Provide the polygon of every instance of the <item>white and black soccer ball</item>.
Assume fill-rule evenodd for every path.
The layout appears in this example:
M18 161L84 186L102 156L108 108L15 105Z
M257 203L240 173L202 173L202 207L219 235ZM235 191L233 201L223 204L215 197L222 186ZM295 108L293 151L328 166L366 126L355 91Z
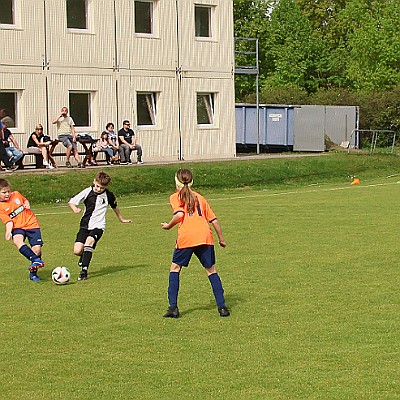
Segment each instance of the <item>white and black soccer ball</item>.
M63 285L68 283L70 279L70 274L69 270L65 267L57 267L53 269L52 274L52 278L53 282L59 285Z

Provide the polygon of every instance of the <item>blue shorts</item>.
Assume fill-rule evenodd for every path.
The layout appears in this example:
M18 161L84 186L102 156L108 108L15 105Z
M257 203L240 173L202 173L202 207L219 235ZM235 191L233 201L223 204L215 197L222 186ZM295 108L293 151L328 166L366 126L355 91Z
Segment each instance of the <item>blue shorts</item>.
M31 247L39 245L41 246L44 244L42 240L40 228L29 229L27 230L19 228L15 228L17 229L12 230L12 234L13 238L14 236L19 234L23 236L25 241L26 237L27 238Z
M178 265L182 266L187 267L189 263L193 253L196 255L203 267L207 268L211 268L215 263L215 256L214 245L201 245L193 247L181 249L176 249L174 250L172 262Z

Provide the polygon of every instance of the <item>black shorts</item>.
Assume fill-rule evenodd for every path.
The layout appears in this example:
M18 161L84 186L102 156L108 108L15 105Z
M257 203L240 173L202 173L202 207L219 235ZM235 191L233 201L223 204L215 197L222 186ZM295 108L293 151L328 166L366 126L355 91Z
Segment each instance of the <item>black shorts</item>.
M81 227L78 233L77 234L75 242L83 243L84 244L85 243L88 236L91 236L95 241L94 246L93 244L93 249L95 248L97 243L100 239L103 234L104 230L96 228L92 230L90 230Z

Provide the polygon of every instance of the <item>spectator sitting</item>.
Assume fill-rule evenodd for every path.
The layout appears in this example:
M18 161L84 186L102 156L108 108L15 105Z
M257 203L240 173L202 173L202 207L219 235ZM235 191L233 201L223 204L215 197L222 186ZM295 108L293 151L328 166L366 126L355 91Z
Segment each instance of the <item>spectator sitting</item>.
M123 127L118 131L119 149L120 160L120 164L132 164L131 155L132 151L137 150L137 164L143 164L142 157L142 149L140 145L136 143L136 139L134 131L130 127L130 122L127 120L123 120Z
M5 167L5 171L10 172L14 171L17 167L12 164L9 160L9 157L5 150L4 143L3 138L4 140L3 126L0 120L0 161L2 161ZM3 170L0 165L0 171Z
M101 138L97 141L96 145L93 149L94 155L94 159L96 159L97 153L101 151L105 153L107 164L110 165L112 160L113 160L114 155L113 146L108 134L107 131L103 131L101 135Z
M114 156L112 160L115 164L119 159L118 151L119 149L118 135L117 134L114 130L114 125L112 122L108 122L106 126L106 132L108 133L109 139L109 143L111 144L113 148Z
M7 125L3 125L3 133L4 137L3 142L5 150L9 158L9 161L13 164L18 164L21 169L23 168L22 160L24 156L23 152L20 147L17 141L12 134L12 132L5 126ZM12 146L10 145L12 142Z
M71 152L75 159L78 164L78 168L83 168L84 166L81 161L80 156L77 149L77 140L76 136L75 123L72 117L68 116L68 107L62 107L60 115L51 122L57 126L58 140L63 144L66 149L66 166L69 168L73 168L70 162Z
M43 135L43 126L40 124L38 124L35 129L35 131L30 135L27 146L28 153L42 155L43 157L43 165L48 169L52 169L56 167L54 160L51 156L49 158L49 148L53 143L49 137ZM52 160L52 164L53 165L49 164L49 159ZM46 139L46 141L43 140Z

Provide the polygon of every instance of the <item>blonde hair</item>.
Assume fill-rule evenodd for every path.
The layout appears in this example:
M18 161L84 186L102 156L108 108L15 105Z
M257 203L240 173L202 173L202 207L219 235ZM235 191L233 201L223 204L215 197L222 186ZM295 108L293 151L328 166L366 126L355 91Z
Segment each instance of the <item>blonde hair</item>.
M182 184L178 186L180 187L179 196L181 206L187 206L189 213L194 213L195 209L198 204L198 200L197 197L190 188L190 187L193 182L193 175L191 171L187 169L180 169L176 174L176 179Z

